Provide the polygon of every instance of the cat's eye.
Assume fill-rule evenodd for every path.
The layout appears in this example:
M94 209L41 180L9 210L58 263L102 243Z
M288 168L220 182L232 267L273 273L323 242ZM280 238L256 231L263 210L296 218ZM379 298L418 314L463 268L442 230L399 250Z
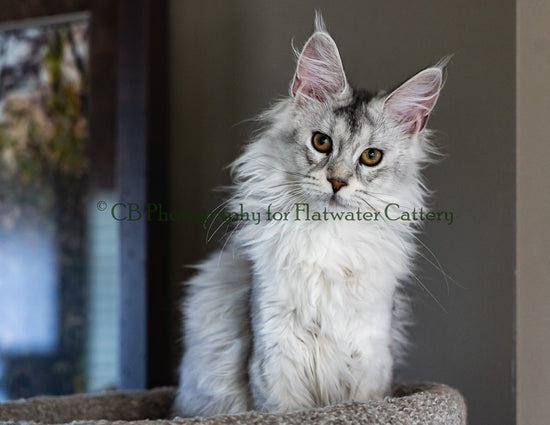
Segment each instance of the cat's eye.
M380 163L381 160L383 156L383 152L375 148L367 148L361 155L360 160L362 164L369 166L374 166Z
M327 135L323 133L315 132L312 137L312 144L315 149L320 152L327 154L331 152L332 148L332 142L331 138Z

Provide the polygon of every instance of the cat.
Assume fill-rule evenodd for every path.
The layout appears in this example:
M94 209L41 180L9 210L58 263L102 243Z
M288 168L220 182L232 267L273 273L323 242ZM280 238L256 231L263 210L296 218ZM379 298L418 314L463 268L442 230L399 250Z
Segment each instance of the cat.
M327 31L321 16L317 13L314 32L299 54L289 95L260 116L265 125L231 167L234 183L229 210L257 212L260 222L242 220L235 223L225 247L197 266L197 274L188 281L188 293L184 303L184 353L180 370L180 382L173 411L182 416L233 414L251 410L278 413L290 412L342 402L377 400L389 394L394 364L402 358L408 314L402 283L411 276L419 223L385 219L381 213L390 204L403 210L424 207L427 193L420 170L432 160L434 151L426 124L443 86L446 61L425 69L390 92L371 93L353 88L348 82L336 44ZM363 211L378 213L376 220L331 220L340 213L357 212L358 219ZM319 220L306 220L305 208L326 214ZM278 211L282 219L273 219Z

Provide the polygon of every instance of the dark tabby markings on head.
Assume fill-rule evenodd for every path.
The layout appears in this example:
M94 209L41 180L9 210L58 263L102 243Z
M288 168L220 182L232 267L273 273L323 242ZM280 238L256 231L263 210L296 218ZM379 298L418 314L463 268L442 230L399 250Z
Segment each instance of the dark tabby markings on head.
M348 105L335 109L334 113L338 116L344 117L348 124L352 133L357 131L359 123L362 118L366 118L369 123L373 124L371 119L366 112L366 105L374 98L373 94L367 91L354 89L353 93L353 97L351 101Z
M321 168L325 166L329 160L329 155L325 155L320 159L322 160L317 160L309 145L304 145L303 148L302 148L305 154L305 158L308 165L310 167L308 171L309 172L313 171L313 170Z
M315 161L313 157L313 154L310 150L309 146L305 145L304 145L302 149L304 150L306 160L309 166L311 166L315 164Z

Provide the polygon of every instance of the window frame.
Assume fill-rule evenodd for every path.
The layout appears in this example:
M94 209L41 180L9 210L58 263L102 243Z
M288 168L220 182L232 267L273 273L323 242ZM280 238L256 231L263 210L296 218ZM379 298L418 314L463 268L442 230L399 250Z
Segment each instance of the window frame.
M90 157L95 166L91 171L91 183L94 189L116 188L120 202L132 202L145 206L147 202L161 203L168 208L168 71L168 0L119 0L113 1L91 0L50 0L46 2L38 0L0 0L1 15L0 24L88 12L90 16L91 33L90 44ZM121 389L140 389L172 384L175 380L174 363L175 342L171 341L174 312L174 306L169 277L169 232L167 223L149 223L145 218L134 222L120 222L120 283L121 303L119 323L120 329L120 377L119 384Z

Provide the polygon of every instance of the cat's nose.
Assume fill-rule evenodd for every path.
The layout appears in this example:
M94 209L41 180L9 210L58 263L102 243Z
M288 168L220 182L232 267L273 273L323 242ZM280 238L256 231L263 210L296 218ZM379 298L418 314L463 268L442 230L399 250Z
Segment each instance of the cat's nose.
M327 178L327 180L331 183L333 190L334 194L335 193L341 189L342 187L347 186L347 182L331 178Z

